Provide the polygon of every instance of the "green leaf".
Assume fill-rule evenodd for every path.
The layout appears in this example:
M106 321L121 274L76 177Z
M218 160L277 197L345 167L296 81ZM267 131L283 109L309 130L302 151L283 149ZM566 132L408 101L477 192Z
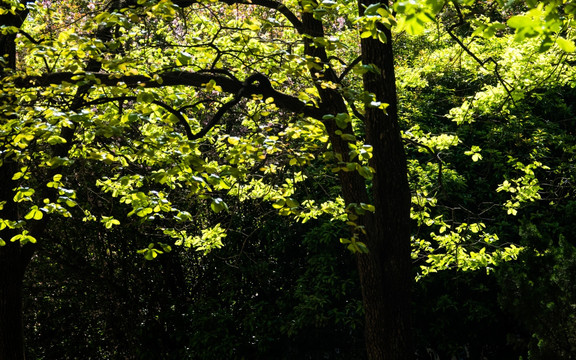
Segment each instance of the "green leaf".
M51 145L55 145L64 143L68 142L63 138L59 136L53 135L47 139L47 142Z
M379 3L374 3L376 4L372 4L365 8L364 15L376 15L378 9L380 8L381 4Z
M39 206L34 205L29 212L25 215L25 219L29 220L32 219L37 220L41 220L43 217L43 212L37 207Z
M145 259L147 260L151 260L155 259L158 255L158 254L162 254L164 252L161 250L155 249L155 245L154 243L150 243L147 248L136 251L138 252L136 253L143 254Z
M369 253L368 247L362 242L355 242L355 244L359 252L364 253Z
M379 41L383 43L387 43L387 38L386 34L382 31L378 31L378 37Z
M279 199L274 203L272 205L273 208L280 209L284 207L286 203L287 202L283 199Z
M562 50L568 53L572 53L572 52L576 51L576 46L574 42L575 41L565 39L561 37L560 37L556 39L556 41L557 43Z
M192 62L192 55L184 51L183 51L179 53L178 52L176 64L179 66L188 65Z
M136 210L136 215L140 217L144 217L153 212L153 209L149 207L145 207L147 208L140 208L137 212Z
M115 219L111 216L103 216L101 220L102 224L103 222L104 224L107 229L111 229L114 225L120 225L120 221L116 219Z
M373 204L360 203L360 207L365 210L372 212L375 212L375 208Z
M144 252L144 256L146 260L152 260L157 257L157 253L153 250L155 249L148 249Z
M358 171L361 176L368 180L372 179L373 178L373 174L371 168L368 166L360 166L362 167L358 167Z
M159 243L159 244L162 248L164 252L170 252L172 251L172 247L170 245L162 243Z
M294 199L290 198L289 198L287 199L286 200L286 204L289 208L294 209L292 208L297 208L299 206L299 202Z
M36 243L36 239L32 236L28 234L30 233L26 230L23 230L23 232L14 236L10 239L11 242L15 242L18 241L22 244L32 243Z
M363 31L360 36L362 37L360 38L368 38L373 36L373 32L370 30L365 30L367 31Z
M533 21L530 17L522 15L517 15L510 18L509 18L507 22L508 26L509 26L513 28L518 29L526 27L530 27L533 25Z
M227 138L228 143L232 145L237 145L239 142L239 138L237 137L231 136Z
M212 201L210 206L213 212L218 213L223 210L228 210L228 207L226 203L220 198L214 198Z
M146 92L142 92L137 95L137 101L143 103L151 103L155 100L155 96L151 93Z
M28 179L29 177L28 171L28 167L26 166L25 166L20 169L20 172L15 173L12 178L12 180L17 180L21 178Z
M31 197L35 192L35 190L30 188L24 187L18 189L18 191L13 198L14 202L31 201Z
M352 142L356 141L356 137L352 134L343 134L342 133L341 138L346 141Z
M334 118L337 125L340 129L345 129L350 121L350 118L348 114L344 113L338 113Z

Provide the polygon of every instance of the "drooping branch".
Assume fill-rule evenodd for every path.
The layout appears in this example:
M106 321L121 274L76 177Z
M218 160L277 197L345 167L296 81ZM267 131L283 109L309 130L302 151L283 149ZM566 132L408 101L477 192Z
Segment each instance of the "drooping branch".
M230 5L238 4L249 5L255 6L254 5L276 10L284 16L294 27L299 33L302 33L303 25L299 18L288 8L283 4L279 2L271 0L221 0L221 2ZM195 0L174 0L173 3L180 7L187 7L200 2Z
M366 120L363 114L361 114L355 105L354 101L355 100L346 98L345 100L355 116L364 123L366 122Z
M177 110L165 103L160 101L155 100L151 102L163 108L171 114L177 117L177 118L184 128L188 138L192 138L193 134L189 124L184 116L180 110ZM138 97L134 96L118 96L116 97L112 97L100 98L83 104L84 107L87 107L95 105L99 105L111 102L120 101L136 101Z
M181 112L185 110L190 108L194 108L198 106L199 104L206 103L219 102L213 99L202 99L197 101L196 102L179 108L178 111Z
M161 101L155 100L151 102L163 108L177 118L184 128L188 139L193 140L199 139L206 135L216 124L218 124L224 115L244 98L250 97L253 95L262 95L267 98L272 97L275 103L278 107L318 119L321 119L323 115L318 108L308 106L295 97L281 93L273 89L269 79L263 74L256 73L248 77L245 81L241 83L233 99L225 103L221 107L205 126L201 130L194 135L189 124L182 112L187 106L176 109ZM137 100L137 96L119 96L113 97L100 98L83 104L84 107L118 101L133 101ZM228 83L223 83L228 85L227 91L237 88L236 84ZM155 85L146 83L145 86L153 87ZM221 80L223 77L216 76ZM168 85L163 82L164 87ZM211 80L215 80L213 75ZM227 76L225 79L230 80ZM223 86L217 82L218 85Z
M13 85L19 88L29 88L46 87L65 83L78 84L85 84L90 83L96 86L125 86L129 88L156 88L174 86L183 86L204 87L211 81L215 82L225 93L234 94L242 93L242 97L250 97L254 95L261 95L265 98L273 98L277 107L296 114L300 114L320 120L324 114L319 108L305 103L294 96L276 91L271 85L269 80L263 74L253 74L243 82L219 74L179 71L160 73L154 79L145 75L129 75L117 76L113 74L100 73L75 74L71 72L59 72L36 76L16 78L12 81Z
M183 126L185 128L186 134L189 139L193 136L190 125L186 119L183 115L181 111L175 109L165 103L160 101L154 100L152 103L162 107L163 108L171 114L175 116Z
M235 96L233 99L223 105L210 120L207 125L202 128L198 133L190 135L188 139L193 140L199 139L206 135L215 125L219 123L224 114L225 114L241 100L241 97Z
M196 140L201 138L207 134L220 120L222 116L241 100L241 96L235 96L234 99L226 103L221 107L204 128L203 128L194 135L188 122L182 113L182 109L178 110L163 102L156 100L150 102L163 108L178 119L180 123L185 129L186 135L189 140ZM123 101L137 101L137 96L120 96L118 97L111 97L96 99L96 100L85 103L84 106L99 105L120 100Z

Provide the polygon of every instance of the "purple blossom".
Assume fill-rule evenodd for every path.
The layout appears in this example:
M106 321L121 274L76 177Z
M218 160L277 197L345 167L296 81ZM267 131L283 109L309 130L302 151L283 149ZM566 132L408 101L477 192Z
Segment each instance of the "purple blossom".
M342 30L344 27L346 21L344 17L340 17L336 19L337 23L338 23L337 28L338 30Z

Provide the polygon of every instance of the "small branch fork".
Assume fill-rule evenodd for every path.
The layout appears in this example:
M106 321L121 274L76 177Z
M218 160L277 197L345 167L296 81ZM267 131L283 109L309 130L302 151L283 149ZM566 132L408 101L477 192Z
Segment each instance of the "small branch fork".
M446 29L450 37L469 55L482 67L485 68L487 63L492 63L495 65L494 72L498 80L502 85L507 93L511 101L515 104L512 94L513 89L510 89L508 84L506 82L501 76L499 72L499 64L494 58L490 57L484 60L482 60L467 47L453 32L454 29L465 24L465 21L459 5L457 1L452 1L458 15L459 21Z
M266 8L273 9L277 11L283 15L294 27L299 33L303 33L303 25L299 18L293 13L290 9L280 2L275 1L271 0L222 0L221 2L225 3L229 5L238 4L257 6L261 6ZM184 7L191 6L200 2L197 0L176 0L172 2L177 6Z
M187 137L190 139L194 136L191 129L189 124L185 118L182 113L182 109L175 109L169 105L163 102L156 100L150 102L163 108L171 114L177 117L180 123L184 126ZM84 103L83 106L86 107L90 106L99 105L106 103L118 101L136 101L138 97L134 96L120 96L116 97L107 97Z

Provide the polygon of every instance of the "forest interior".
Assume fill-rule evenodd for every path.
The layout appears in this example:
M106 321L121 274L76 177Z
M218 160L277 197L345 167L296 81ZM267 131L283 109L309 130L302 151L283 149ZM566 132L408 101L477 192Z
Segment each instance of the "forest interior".
M0 0L0 360L49 359L367 359L371 360L576 359L576 52L574 22L576 1L466 0L357 0Z

